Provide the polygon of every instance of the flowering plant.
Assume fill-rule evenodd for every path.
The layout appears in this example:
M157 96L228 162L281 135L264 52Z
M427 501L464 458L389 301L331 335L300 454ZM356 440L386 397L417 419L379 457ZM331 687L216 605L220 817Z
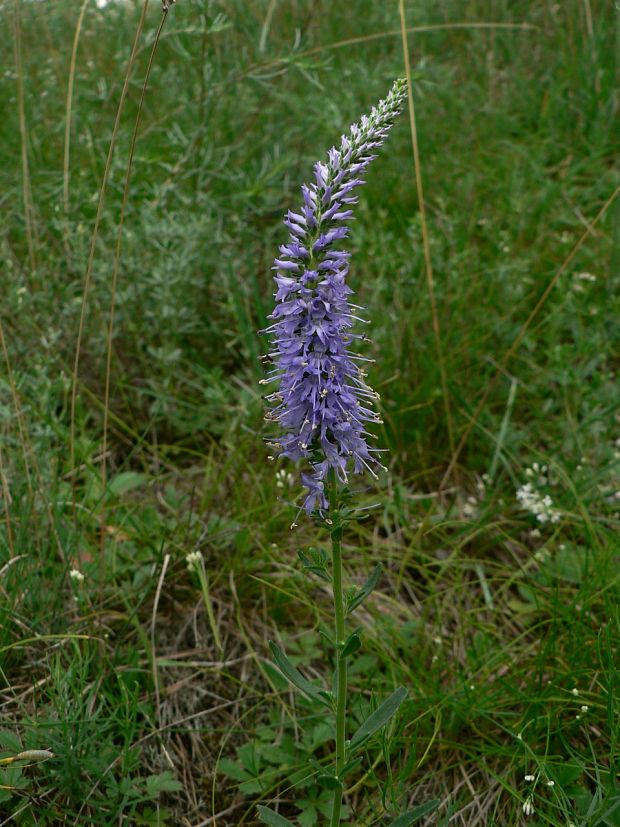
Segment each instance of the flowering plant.
M331 569L327 553L317 549L299 553L304 569L333 584L335 637L331 642L335 652L336 669L332 689L323 688L306 679L276 644L270 643L276 664L283 674L305 697L330 710L335 715L335 760L332 772L316 764L317 781L333 792L330 826L340 825L345 776L362 762L358 750L390 720L408 693L401 687L385 700L347 741L346 713L347 661L361 646L359 628L346 636L345 620L367 597L380 579L378 566L360 589L343 590L342 533L346 522L357 517L345 487L351 473L369 472L376 478L376 468L383 468L370 444L366 424L381 421L372 404L380 397L366 384L363 364L371 361L351 349L356 341L367 337L354 330L355 322L366 323L358 314L364 309L349 301L353 292L347 283L350 253L339 247L348 234L353 205L357 203L356 189L364 183L362 178L402 108L406 94L406 80L397 80L388 95L329 151L327 161L314 164L314 182L302 186L303 203L298 213L289 210L284 220L290 236L275 261L276 305L266 332L272 336L273 351L263 358L269 370L261 384L276 384L276 389L265 397L271 406L265 418L279 425L280 433L269 440L274 455L307 462L311 468L300 475L307 492L297 515L304 510L329 530L332 542ZM258 814L264 823L281 827L292 824L273 810L261 806ZM413 823L399 815L399 824Z

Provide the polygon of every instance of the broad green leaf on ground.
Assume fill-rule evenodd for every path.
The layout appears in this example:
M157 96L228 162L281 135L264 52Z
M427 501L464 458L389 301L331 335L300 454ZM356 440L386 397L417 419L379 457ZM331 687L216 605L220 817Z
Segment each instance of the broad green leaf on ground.
M149 479L148 475L130 471L120 473L110 480L107 486L108 492L112 493L119 496L128 492L141 486Z
M183 790L183 785L173 777L171 772L166 770L159 774L148 776L146 780L146 791L150 798L156 798L161 792L173 792Z

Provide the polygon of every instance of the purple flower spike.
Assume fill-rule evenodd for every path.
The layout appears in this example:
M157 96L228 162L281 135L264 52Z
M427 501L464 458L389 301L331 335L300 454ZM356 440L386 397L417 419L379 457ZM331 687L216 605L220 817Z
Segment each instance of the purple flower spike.
M310 462L312 472L300 475L308 491L304 504L306 512L323 514L329 507L326 491L326 478L331 468L342 483L348 482L348 473L369 471L376 479L375 467L383 467L367 444L365 422L381 422L372 405L379 397L365 382L365 373L357 363L368 361L349 349L354 340L366 337L351 330L355 322L366 322L354 312L360 309L348 301L353 291L346 284L350 254L335 247L350 232L345 223L352 218L351 206L359 200L352 192L363 183L361 177L375 156L374 150L381 146L403 105L406 94L406 80L397 80L388 96L351 128L348 136L342 136L339 148L329 150L327 163L317 162L314 167L314 182L302 186L303 205L299 213L288 211L283 223L290 232L288 244L280 246L280 257L275 259L276 305L270 318L274 323L263 332L272 334L275 351L268 356L274 367L261 384L277 383L278 389L266 397L272 406L265 419L279 423L282 435L269 441L276 455Z

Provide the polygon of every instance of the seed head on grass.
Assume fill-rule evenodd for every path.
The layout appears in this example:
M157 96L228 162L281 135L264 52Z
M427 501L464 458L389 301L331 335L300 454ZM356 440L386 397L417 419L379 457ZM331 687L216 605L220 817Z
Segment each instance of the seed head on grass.
M338 248L350 232L346 223L354 217L351 207L359 201L353 190L364 183L362 177L382 144L401 109L406 95L406 80L397 80L388 95L341 138L339 148L331 147L326 164L318 161L314 167L314 181L302 187L303 204L298 212L288 212L283 222L289 231L289 242L280 247L280 257L275 259L276 306L271 316L273 324L264 331L272 334L275 351L270 356L275 365L262 383L278 382L278 390L266 397L273 406L266 418L278 423L283 433L270 441L275 454L295 460L308 459L312 472L302 473L301 479L308 492L303 505L308 513L322 512L328 508L324 482L331 468L339 480L346 484L351 467L355 473L369 472L376 477L375 468L383 467L367 441L366 423L381 421L372 406L379 397L366 383L361 365L367 360L350 349L355 340L366 339L365 335L351 331L356 322L367 323L357 315L362 308L349 302L352 291L346 282L350 253Z

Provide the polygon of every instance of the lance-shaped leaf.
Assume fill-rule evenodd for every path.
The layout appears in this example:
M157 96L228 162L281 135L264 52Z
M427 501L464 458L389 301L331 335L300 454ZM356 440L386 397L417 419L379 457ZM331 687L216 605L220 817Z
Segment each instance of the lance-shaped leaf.
M408 693L406 687L399 687L373 712L359 728L352 737L349 744L351 750L357 749L370 737L388 723L407 696Z
M346 613L349 614L355 609L363 603L365 599L369 596L376 586L379 581L381 575L382 569L381 565L377 565L373 571L369 576L361 588L351 597L347 601Z
M409 827L414 824L425 815L435 810L441 802L437 799L417 806L399 816L393 821L390 823L390 827Z
M361 648L361 642L359 634L359 627L355 631L351 633L344 644L340 654L342 658L348 657Z
M313 700L316 700L326 705L330 706L329 694L312 683L304 677L301 673L291 662L282 650L271 640L269 644L276 663L284 676L298 689L307 697Z
M257 808L259 817L262 822L270 827L294 827L294 823L285 818L269 808L259 805Z

